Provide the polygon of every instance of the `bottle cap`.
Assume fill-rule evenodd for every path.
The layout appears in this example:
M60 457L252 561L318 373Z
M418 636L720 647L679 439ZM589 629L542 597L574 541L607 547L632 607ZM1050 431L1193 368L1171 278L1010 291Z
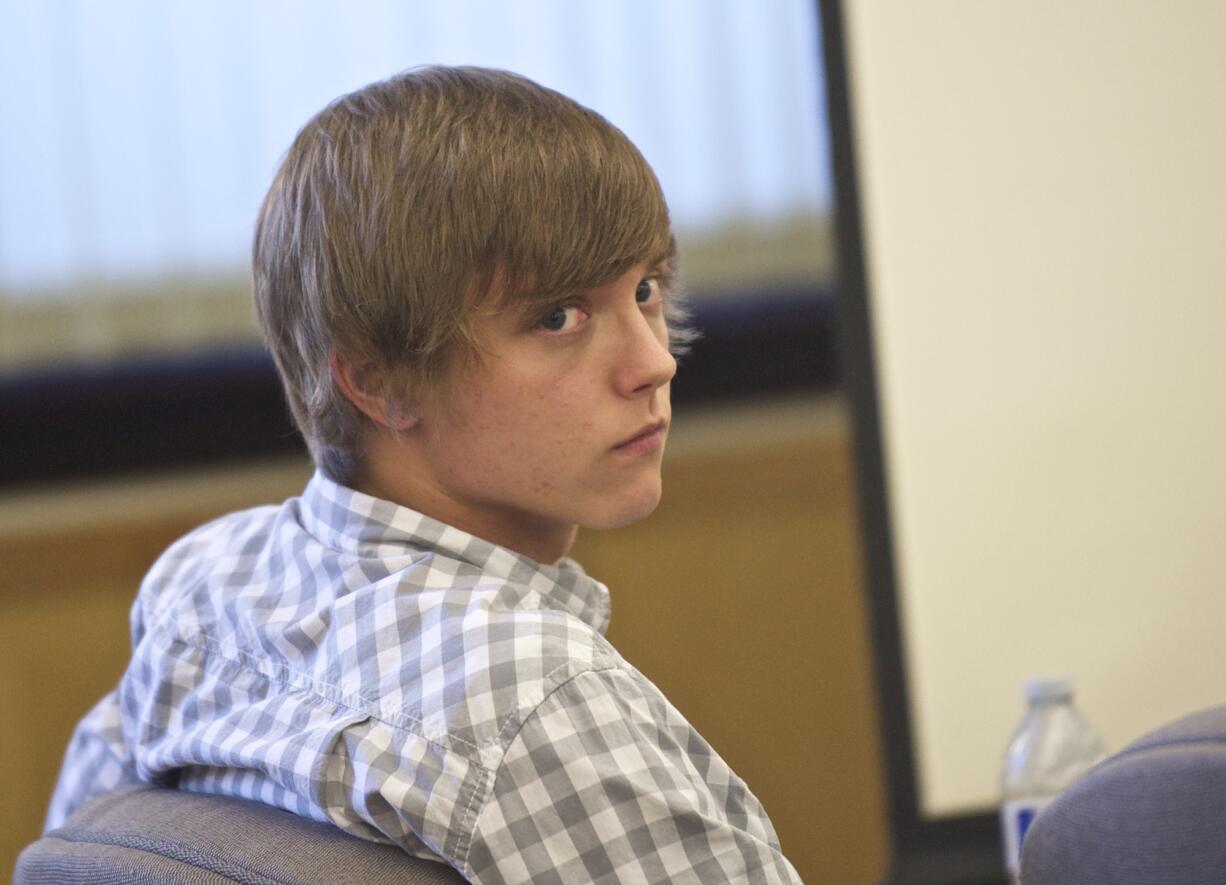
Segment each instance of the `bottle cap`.
M1070 701L1074 695L1071 680L1067 677L1044 677L1030 679L1025 684L1024 694L1028 703L1063 701Z

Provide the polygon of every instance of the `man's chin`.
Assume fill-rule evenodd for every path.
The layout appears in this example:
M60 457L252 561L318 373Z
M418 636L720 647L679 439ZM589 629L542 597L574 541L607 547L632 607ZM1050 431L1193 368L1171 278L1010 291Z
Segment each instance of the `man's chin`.
M660 503L662 490L658 482L651 488L646 488L632 495L622 494L616 505L601 512L593 514L580 524L587 529L604 530L622 528L632 525L644 519L653 513Z

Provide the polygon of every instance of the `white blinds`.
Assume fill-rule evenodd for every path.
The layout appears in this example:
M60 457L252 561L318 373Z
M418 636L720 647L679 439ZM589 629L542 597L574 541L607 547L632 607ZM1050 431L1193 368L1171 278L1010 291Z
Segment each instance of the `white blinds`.
M814 0L528 0L514 3L495 0L299 0L106 0L13 0L0 7L0 320L9 327L0 364L11 361L32 336L12 333L31 311L78 329L76 336L106 350L102 325L132 331L134 321L106 319L116 301L189 290L190 300L208 299L205 279L242 287L255 211L280 156L304 120L334 96L410 66L435 62L480 64L514 69L570 95L605 114L639 145L660 175L682 237L698 240L726 229L825 217L830 205ZM65 320L63 311L84 301L86 319Z

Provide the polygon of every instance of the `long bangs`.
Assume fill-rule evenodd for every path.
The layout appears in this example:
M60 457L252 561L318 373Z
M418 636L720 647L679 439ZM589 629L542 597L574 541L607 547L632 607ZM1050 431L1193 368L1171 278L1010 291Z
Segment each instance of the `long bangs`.
M671 276L675 249L666 202L652 169L625 136L593 112L582 110L582 120L588 126L557 129L522 147L533 154L531 163L507 163L493 239L502 301L546 305L575 293L609 283L638 263L665 264L665 276Z

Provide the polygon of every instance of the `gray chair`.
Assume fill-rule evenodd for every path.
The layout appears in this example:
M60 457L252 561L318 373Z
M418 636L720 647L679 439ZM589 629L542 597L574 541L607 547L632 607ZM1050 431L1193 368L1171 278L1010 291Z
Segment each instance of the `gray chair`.
M1024 885L1158 885L1220 885L1226 881L1226 705L1189 715L1149 734L1093 768L1071 786L1037 818L1024 839L1020 874Z
M312 821L263 804L240 799L203 795L142 785L104 794L78 809L65 824L23 850L14 873L14 885L54 885L86 882L101 885L215 885L238 882L253 885L391 885L440 885L465 881L453 868L412 857L395 847L367 842L348 835L330 825Z

